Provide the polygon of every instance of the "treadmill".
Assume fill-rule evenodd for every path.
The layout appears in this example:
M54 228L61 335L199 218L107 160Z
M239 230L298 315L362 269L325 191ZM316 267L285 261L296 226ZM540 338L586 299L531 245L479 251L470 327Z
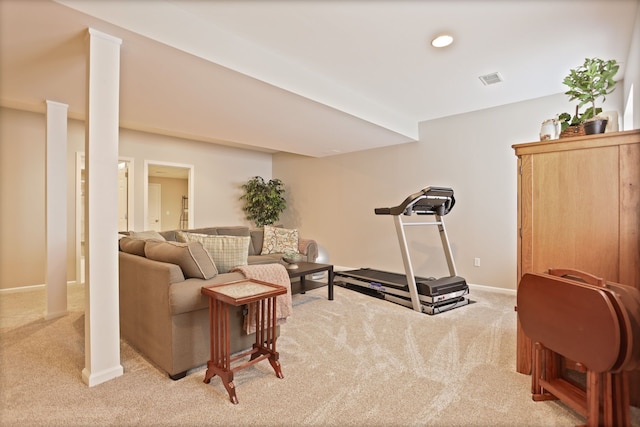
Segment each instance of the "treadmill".
M470 292L465 279L458 276L445 227L443 217L451 211L456 202L451 188L429 186L407 197L400 205L389 208L375 208L375 215L391 215L394 219L406 275L366 268L336 272L334 274L339 285L409 307L416 311L433 315L469 304L470 300L464 296ZM450 276L437 279L420 277L414 275L405 233L405 227L437 225L447 262ZM410 216L414 213L418 215L428 215L435 216L435 221L425 222L404 222L402 216Z

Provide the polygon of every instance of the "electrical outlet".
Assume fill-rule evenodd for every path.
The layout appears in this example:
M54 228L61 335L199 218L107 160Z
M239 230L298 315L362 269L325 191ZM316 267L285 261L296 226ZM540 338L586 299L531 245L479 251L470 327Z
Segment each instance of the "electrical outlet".
M474 266L476 267L480 267L480 258L474 258Z

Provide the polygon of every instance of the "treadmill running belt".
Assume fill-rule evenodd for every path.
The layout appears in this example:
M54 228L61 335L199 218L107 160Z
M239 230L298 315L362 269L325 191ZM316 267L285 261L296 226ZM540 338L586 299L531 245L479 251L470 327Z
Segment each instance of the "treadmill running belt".
M336 276L342 276L349 277L372 283L380 284L390 288L404 290L408 290L408 281L406 275L367 268L362 269L336 272ZM466 282L463 278L457 276L445 277L437 279L430 279L415 276L416 286L419 294L426 296L435 296L457 291L464 289L468 289Z
M373 281L389 286L397 288L403 288L409 285L408 283L406 275L367 268L361 268L363 269L344 271L347 275L364 280ZM416 277L416 282L429 280L426 278Z

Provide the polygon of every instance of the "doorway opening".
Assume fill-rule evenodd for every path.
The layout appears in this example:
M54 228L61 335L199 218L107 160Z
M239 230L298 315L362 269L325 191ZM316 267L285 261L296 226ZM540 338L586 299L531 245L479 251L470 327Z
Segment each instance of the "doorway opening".
M145 160L144 209L144 230L153 230L160 231L178 229L188 229L193 227L193 210L194 202L193 191L194 185L193 181L194 165Z
M81 284L85 283L85 234L84 236L86 179L85 172L85 156L83 152L76 152L76 178L75 201L76 219L75 223L76 283ZM134 163L132 158L124 157L120 157L118 163L118 231L127 231L131 228L134 215L133 167Z

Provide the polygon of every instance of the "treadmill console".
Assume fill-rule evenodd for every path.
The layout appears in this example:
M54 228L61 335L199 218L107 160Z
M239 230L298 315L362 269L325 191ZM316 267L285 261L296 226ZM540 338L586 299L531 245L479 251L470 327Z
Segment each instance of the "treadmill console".
M375 208L374 211L376 215L410 215L413 213L420 215L432 215L436 214L442 216L448 214L455 204L455 200L452 189L443 187L426 187L420 191L410 195L398 206L387 208Z

